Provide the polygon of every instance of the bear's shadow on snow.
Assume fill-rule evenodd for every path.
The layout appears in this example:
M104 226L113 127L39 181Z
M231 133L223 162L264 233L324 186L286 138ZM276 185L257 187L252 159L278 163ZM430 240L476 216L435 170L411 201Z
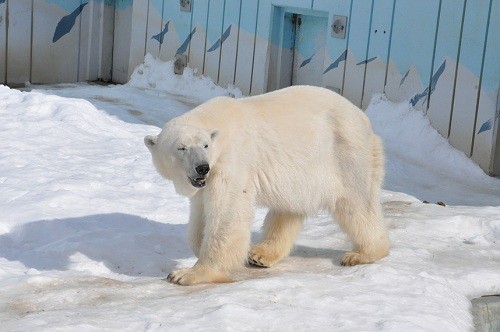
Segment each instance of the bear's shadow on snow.
M293 262L292 264L300 266L306 265L311 263L315 264L318 262L310 260L316 258L322 259L329 264L339 267L341 266L341 260L346 251L337 249L333 247L331 248L312 247L300 244L294 244L289 256L280 261L275 267L285 266L287 262ZM258 243L262 237L262 231L257 232L253 231L251 235L252 244ZM255 265L247 265L247 267L258 270L263 268Z
M146 219L138 216L115 213L95 215L73 218L35 221L19 226L8 233L0 236L0 256L12 261L19 261L28 268L33 268L39 270L56 270L99 271L105 270L102 265L113 272L130 276L165 277L177 264L176 259L194 258L185 238L187 225L162 223Z

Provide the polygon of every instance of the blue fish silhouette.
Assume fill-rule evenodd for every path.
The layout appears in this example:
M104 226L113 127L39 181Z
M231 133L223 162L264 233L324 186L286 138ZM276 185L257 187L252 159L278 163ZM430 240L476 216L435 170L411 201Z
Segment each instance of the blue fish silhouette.
M434 91L436 87L437 82L444 71L446 66L446 61L445 59L443 63L432 77L430 87L430 93L432 94ZM417 94L412 98L410 102L412 106L414 106L418 103L421 98L426 97L429 93L429 87L427 87L422 93L418 94Z
M231 25L230 25L223 34L207 51L207 52L211 52L215 50L220 47L225 40L229 37L231 28Z
M63 17L59 22L56 27L53 37L52 42L54 43L56 42L65 35L70 32L74 25L75 25L76 19L81 13L83 9L88 3L83 3L85 4L82 4L78 7L71 13Z
M333 69L338 67L341 61L345 61L346 59L347 54L347 50L345 50L333 63L329 65L329 67L325 70L323 74L325 74L329 71Z
M483 124L479 130L478 133L479 135L482 132L487 131L491 129L492 129L492 119L490 119L484 123Z
M315 55L316 54L315 52L312 56L307 59L304 60L299 67L300 68L304 67L305 66L310 63L312 59Z
M178 49L176 52L176 56L177 55L183 54L186 51L189 44L192 38L192 37L196 31L196 27L195 27L192 32L191 32L183 43Z
M408 76L410 71L410 69L408 69L408 70L404 76L401 80L400 82L400 86L402 85Z
M356 64L357 65L367 64L368 63L376 59L378 57L376 57L376 56L369 59L364 60Z
M169 27L170 21L167 21L164 28L159 34L152 36L151 40L152 39L153 39L157 40L161 45L163 43L164 37L168 31L169 29Z

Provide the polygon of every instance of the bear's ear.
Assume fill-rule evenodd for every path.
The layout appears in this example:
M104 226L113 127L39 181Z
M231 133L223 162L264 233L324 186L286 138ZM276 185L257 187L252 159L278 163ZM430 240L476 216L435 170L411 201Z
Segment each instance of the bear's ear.
M146 146L150 149L154 148L157 142L157 136L150 135L146 135L148 136L144 137L144 142Z
M214 140L219 134L219 130L215 129L211 130L210 129L209 133L212 140L213 142Z

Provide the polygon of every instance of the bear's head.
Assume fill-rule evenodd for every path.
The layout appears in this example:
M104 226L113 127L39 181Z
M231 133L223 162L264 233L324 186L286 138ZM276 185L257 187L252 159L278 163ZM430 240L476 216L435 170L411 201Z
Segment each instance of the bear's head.
M181 195L189 197L193 196L198 190L204 187L209 176L211 168L214 164L216 159L214 145L214 141L218 133L218 130L207 130L188 125L172 124L167 124L162 130L158 136L149 135L144 138L145 144L151 153L153 162L158 172L165 178L173 182L176 192Z

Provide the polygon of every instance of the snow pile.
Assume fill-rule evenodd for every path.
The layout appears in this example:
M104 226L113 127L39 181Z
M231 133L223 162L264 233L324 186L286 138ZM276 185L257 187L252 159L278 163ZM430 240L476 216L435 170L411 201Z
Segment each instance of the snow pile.
M448 204L459 205L485 205L500 206L500 180L487 175L469 158L462 152L452 147L431 125L429 121L422 112L415 109L405 102L397 104L387 101L384 95L376 95L372 99L366 113L369 117L375 132L383 138L386 152L386 176L385 187L390 190L401 191L431 202L443 201Z
M143 64L139 65L134 71L128 84L134 87L155 89L175 94L180 94L188 98L203 102L208 100L214 97L223 95L232 96L237 98L242 96L241 90L231 85L226 89L215 84L211 78L204 76L198 76L195 70L186 67L182 75L174 75L174 65L173 61L164 62L147 53Z
M143 142L144 135L158 133L159 127L140 124L161 115L151 111L160 109L167 119L192 106L173 102L179 97L151 88L158 98L135 99L146 90L128 86L111 87L79 86L69 93L67 89L25 93L0 86L0 308L1 330L101 330L105 329L148 330L322 330L326 328L337 331L371 330L376 331L463 331L472 329L469 299L483 295L500 293L500 207L477 207L499 201L498 180L484 177L478 167L443 142L420 114L401 105L394 105L380 98L374 99L368 110L376 131L383 136L387 152L387 187L415 195L420 199L398 192L385 191L383 196L385 215L392 244L391 255L373 264L346 268L339 265L341 255L351 248L351 243L329 216L323 214L307 220L291 255L271 269L247 268L240 272L236 283L187 287L172 285L162 279L174 268L191 266L196 260L185 239L189 208L187 200L175 194L172 185L158 176ZM421 199L433 200L431 194L448 203L457 201L471 206L442 206L421 203ZM259 209L252 229L254 241L258 239L265 211ZM86 95L99 109L85 100L56 97L47 93ZM141 114L130 112L142 103ZM200 94L207 96L212 90L207 86Z

